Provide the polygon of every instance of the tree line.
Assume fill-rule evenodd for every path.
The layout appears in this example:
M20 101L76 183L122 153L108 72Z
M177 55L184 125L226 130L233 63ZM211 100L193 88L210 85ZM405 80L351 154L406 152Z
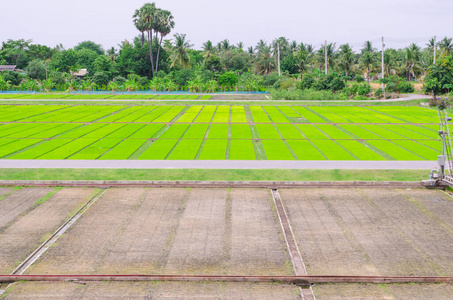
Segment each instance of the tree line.
M359 52L355 52L349 44L338 45L334 42L318 48L313 45L290 40L284 37L277 38L269 43L261 39L255 46L246 48L242 42L235 44L226 39L217 43L207 40L200 49L195 49L185 34L176 33L170 36L175 25L174 17L170 11L158 8L154 3L147 3L133 13L132 20L139 34L131 40L124 40L116 47L104 50L102 46L92 41L83 41L73 48L65 49L61 44L52 48L45 45L33 44L31 40L3 40L0 52L0 65L15 65L26 72L2 72L0 79L0 90L14 89L31 90L94 90L99 89L122 90L137 90L141 89L206 91L229 90L239 90L300 89L329 89L335 92L351 87L348 81L358 82L375 80L402 87L410 81L424 82L427 90L440 94L451 90L451 70L435 84L432 80L434 69L434 53L437 48L437 62L448 60L453 51L453 38L446 37L436 44L433 38L422 47L414 43L403 49L386 49L384 53L384 79L380 78L381 70L381 54L370 41L365 41ZM80 69L87 69L88 73L83 79L72 75ZM281 76L278 75L277 53L279 53ZM328 73L327 78L324 72L325 68Z

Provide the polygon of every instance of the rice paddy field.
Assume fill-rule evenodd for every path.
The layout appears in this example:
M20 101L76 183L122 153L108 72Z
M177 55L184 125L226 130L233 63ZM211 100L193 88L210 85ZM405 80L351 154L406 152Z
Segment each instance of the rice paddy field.
M285 106L213 105L171 106L67 105L0 105L0 159L24 159L123 160L129 159L148 160L364 160L372 161L379 160L436 160L441 151L441 143L438 139L438 123L437 112L433 109L411 106Z
M183 94L179 95L173 94L163 95L141 94L85 94L50 94L46 93L28 94L30 93L24 94L16 93L18 94L0 93L0 98L5 99L60 99L64 100L77 99L94 99L101 100L99 99L120 100L128 99L141 100L209 100L213 97L210 95L185 95Z

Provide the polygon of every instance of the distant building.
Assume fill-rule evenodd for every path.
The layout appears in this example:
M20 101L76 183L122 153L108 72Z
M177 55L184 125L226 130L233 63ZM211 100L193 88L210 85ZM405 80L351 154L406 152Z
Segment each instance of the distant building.
M17 68L17 66L15 65L0 65L0 72L5 71L22 72L22 70Z
M70 71L70 75L76 77L81 78L85 77L88 73L87 69L80 69L76 71L77 72Z

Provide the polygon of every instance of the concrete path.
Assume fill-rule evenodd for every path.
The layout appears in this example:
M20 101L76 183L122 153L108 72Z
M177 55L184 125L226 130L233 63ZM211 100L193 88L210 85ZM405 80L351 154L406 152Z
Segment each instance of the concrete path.
M263 161L230 161L182 160L0 160L0 168L66 168L89 169L431 169L437 167L437 161Z
M176 102L210 102L208 101L217 102L265 102L269 101L271 103L287 103L298 102L302 101L309 102L344 103L356 103L379 102L392 102L407 101L421 99L427 99L431 97L427 95L409 95L408 96L396 99L384 100L212 100L214 99L208 100L160 100L132 99L111 99L113 100L105 99L50 99L0 99L0 101L30 102L51 102L58 101L85 102L89 101L104 102L138 102L136 101L145 102L163 102L167 101Z

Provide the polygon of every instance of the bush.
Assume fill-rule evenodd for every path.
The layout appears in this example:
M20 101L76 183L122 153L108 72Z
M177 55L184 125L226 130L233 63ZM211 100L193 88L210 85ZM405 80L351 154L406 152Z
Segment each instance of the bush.
M149 83L149 79L146 77L140 77L139 79L138 77L137 83L145 89L148 89Z
M371 92L371 88L370 85L366 84L363 84L359 85L359 87L357 91L358 95L362 96L366 96L367 95Z
M300 83L298 83L297 88L301 89L303 90L312 88L313 84L315 80L314 81L314 76L310 74L305 74L307 75L304 75Z
M397 86L397 91L400 93L413 93L415 90L413 86L410 82L404 81L400 81Z
M108 85L109 81L108 75L103 72L98 72L94 74L93 78L92 78L94 83L96 83L99 87L106 86Z
M329 84L328 86L330 90L335 91L333 92L342 90L345 86L345 84L343 80L338 77L335 77Z
M365 79L361 76L357 76L356 75L355 80L357 83L361 83L365 81Z
M279 79L278 73L270 73L270 74L263 77L263 85L267 87L273 86Z
M11 71L2 71L1 74L5 80L5 81L9 81L12 85L16 86L19 85L23 78L23 76L17 72Z
M382 88L380 88L374 91L374 96L379 99L382 98L383 94L383 92Z
M219 84L224 87L231 87L229 88L236 86L238 82L238 77L236 73L230 72L226 72L219 77Z
M125 78L121 76L118 76L114 78L113 81L119 84L119 85L123 85L126 81L126 78Z

